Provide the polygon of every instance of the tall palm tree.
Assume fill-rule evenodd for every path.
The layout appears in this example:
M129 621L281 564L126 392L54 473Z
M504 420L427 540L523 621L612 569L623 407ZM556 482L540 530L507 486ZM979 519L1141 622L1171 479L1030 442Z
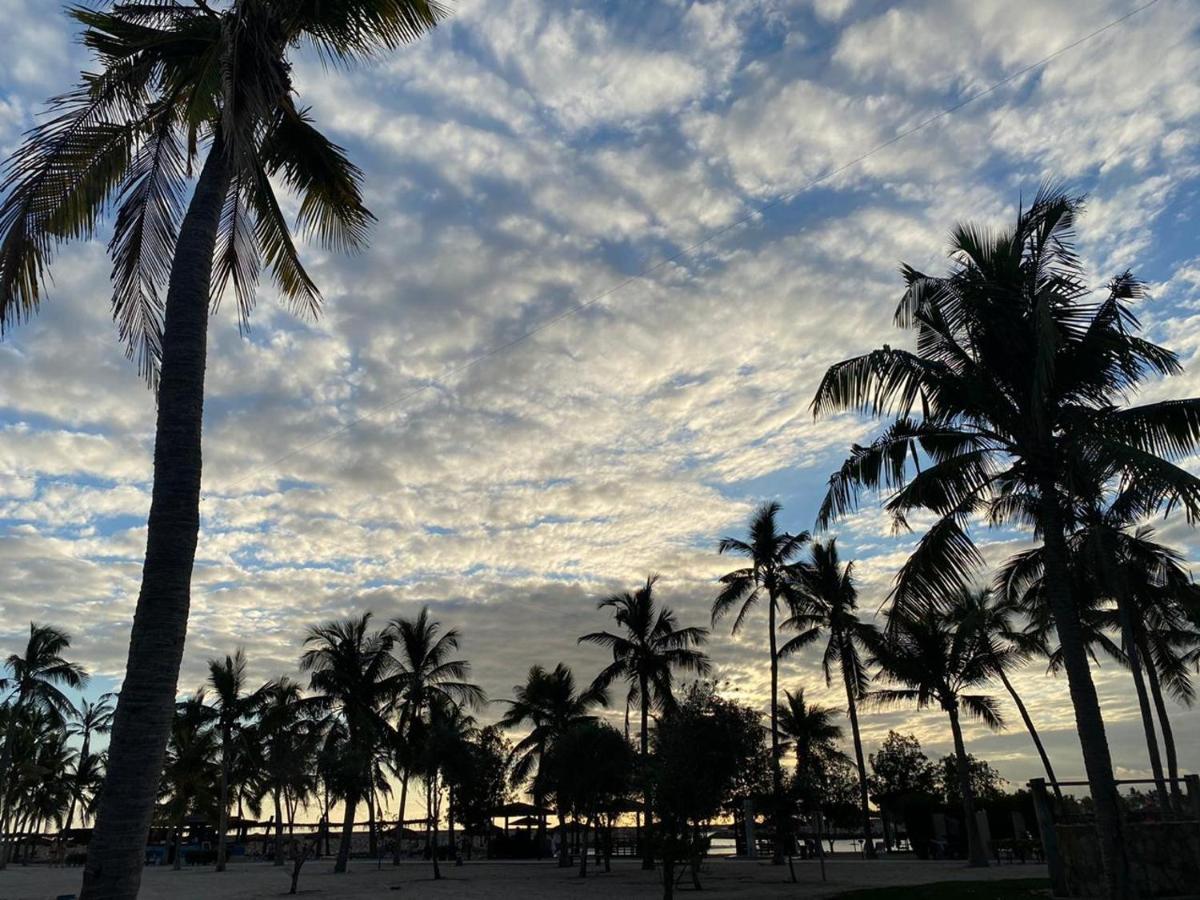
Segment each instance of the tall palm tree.
M226 655L224 659L210 659L208 663L209 673L207 682L212 691L212 702L221 744L221 762L219 792L218 841L216 871L221 872L226 868L226 847L228 822L230 773L234 763L234 754L239 745L238 733L243 721L253 710L257 701L255 697L244 693L246 678L246 662L243 648L238 648L233 656Z
M75 710L75 718L68 726L68 734L80 737L81 742L76 770L76 783L72 792L64 827L65 831L72 827L76 802L83 797L89 781L96 773L96 765L90 752L91 737L95 734L104 735L111 731L114 712L114 693L101 694L95 701L85 701Z
M826 542L814 541L809 549L809 557L793 569L795 595L790 616L783 626L799 631L780 650L780 656L787 656L818 640L824 631L829 637L821 660L827 686L832 684L835 669L839 671L845 689L859 781L859 799L866 856L870 859L876 858L870 818L867 777L858 718L858 701L863 697L870 680L861 656L874 632L874 627L859 620L857 610L857 590L853 578L853 560L841 565L835 539L831 538Z
M1180 800L1176 751L1157 676L1159 669L1182 673L1182 680L1175 679L1182 702L1189 703L1191 693L1182 656L1173 647L1181 640L1186 646L1190 630L1187 610L1196 592L1180 553L1154 540L1154 529L1129 523L1123 496L1119 494L1105 509L1093 503L1081 514L1081 525L1067 538L1075 594L1088 604L1083 621L1086 640L1129 668L1137 696L1152 774L1161 805L1168 804L1168 788L1154 722L1156 708L1163 731L1171 785L1176 801ZM997 584L1030 614L1038 634L1043 636L1054 626L1045 609L1043 548L1034 548L1011 558L997 574ZM1060 665L1061 649L1051 654L1053 669ZM1119 634L1119 644L1108 638L1106 630Z
M665 710L674 705L673 681L676 670L701 676L709 674L711 665L701 648L708 640L708 629L696 627L679 627L674 612L668 607L657 607L652 589L660 576L650 575L643 586L635 591L612 595L599 603L598 608L614 608L615 621L624 630L619 634L605 631L589 633L580 637L578 643L591 643L610 649L613 661L598 674L593 683L595 688L605 690L619 678L630 683L630 696L636 696L640 704L640 749L643 769L648 761L650 708ZM646 820L646 837L643 843L643 869L653 869L652 806L648 779L643 786L643 798Z
M780 733L789 740L796 757L796 768L798 777L804 777L818 760L842 756L836 746L843 736L843 728L834 721L841 713L837 708L806 702L805 692L803 687L795 694L785 690L785 702L780 713Z
M307 703L299 683L285 676L267 683L254 693L256 720L254 734L261 752L263 768L261 786L273 801L275 833L274 865L283 866L283 805L287 791L301 773L312 767L321 730L319 721L308 713L317 705Z
M486 693L477 685L469 682L470 666L468 660L451 658L459 648L461 634L456 628L441 633L441 623L430 618L428 608L422 608L414 620L398 616L387 625L396 642L398 698L400 709L397 748L401 748L409 725L421 717L431 704L441 702L476 709L486 703ZM401 794L393 863L399 864L400 844L406 805L410 767L401 764Z
M361 200L361 173L297 103L290 59L294 47L313 44L327 59L349 64L415 40L434 26L444 12L434 0L234 0L186 3L114 2L109 10L74 7L70 14L84 27L83 42L93 53L99 71L84 74L80 87L52 101L53 116L34 129L8 161L0 190L0 328L13 325L37 311L53 253L65 239L91 237L105 209L116 207L112 240L114 316L128 351L158 390L154 477L142 584L110 752L109 781L90 848L83 897L136 895L157 777L169 732L189 607L189 586L198 534L203 399L208 312L231 285L242 321L249 317L261 266L270 267L278 291L300 311L314 315L321 305L318 290L302 264L274 187L281 183L299 197L298 229L331 249L352 251L364 246L372 216ZM193 166L200 174L187 197Z
M74 708L61 688L81 689L86 684L88 675L82 667L65 659L63 654L70 646L72 640L66 632L51 626L30 622L28 642L22 652L11 654L5 659L4 675L0 677L0 694L6 694L3 701L9 707L5 722L3 742L0 746L0 830L8 823L9 815L6 806L9 772L12 766L14 733L23 713L31 709L44 714L53 721L61 724ZM0 869L7 863L8 844L0 844Z
M370 775L379 748L389 731L385 713L397 690L397 663L391 653L395 640L388 630L379 631L370 629L372 614L368 612L357 617L310 627L305 642L306 649L300 659L300 671L311 673L309 687L344 726L347 739L343 761L346 768L344 818L341 842L334 871L342 874L347 869L356 807L370 788Z
M816 416L850 409L894 421L868 446L857 446L833 477L818 519L823 524L855 507L862 489L895 488L886 508L901 527L912 510L927 510L937 517L898 576L892 599L906 612L968 587L984 563L970 536L969 523L980 514L993 524L1030 524L1041 537L1046 551L1046 596L1058 631L1095 812L1107 894L1125 896L1132 878L1121 835L1121 819L1111 757L1071 585L1066 544L1080 488L1122 479L1136 488L1130 502L1143 513L1179 504L1192 516L1200 515L1200 479L1168 461L1192 453L1200 441L1200 399L1157 402L1133 408L1123 405L1139 383L1152 374L1169 375L1181 371L1175 354L1141 338L1130 304L1145 292L1130 273L1120 275L1093 301L1074 247L1074 225L1083 201L1048 186L1019 214L1013 228L994 233L973 225L959 225L952 238L954 265L947 277L932 277L906 266L907 289L896 313L897 325L917 331L915 352L888 346L830 367L812 401Z
M1048 754L1027 708L1008 676L1010 670L1027 661L1034 655L1048 653L1043 636L1027 629L1018 627L1016 620L1019 614L1018 604L993 590L966 590L951 608L955 614L967 620L965 624L976 629L980 640L986 642L989 651L997 662L996 674L1015 705L1038 753L1054 793L1061 799L1061 791Z
M185 818L190 814L203 814L209 812L215 798L211 791L218 778L219 735L213 726L214 718L201 690L177 704L158 790L163 800L163 811L174 833L174 869L182 868L182 832Z
M772 864L782 865L784 859L785 823L778 718L778 663L776 621L781 601L789 604L795 599L791 581L795 559L809 538L808 533L790 534L779 530L776 520L782 506L775 501L759 506L750 520L748 541L727 537L718 542L718 553L744 556L750 561L750 566L729 572L719 580L723 586L712 604L711 621L713 626L735 607L739 607L732 628L734 635L738 632L748 613L763 599L768 603L768 645L770 657L770 703L773 812L776 836Z
M577 692L573 672L561 662L549 673L540 665L532 666L523 685L514 686L514 699L503 701L509 707L499 721L501 727L510 729L528 726L531 731L512 748L515 761L512 774L513 784L520 783L534 774L551 746L575 725L595 720L594 709L607 703L607 695L603 688L594 685L582 692ZM570 867L565 815L561 809L558 814L560 833L560 867ZM533 778L535 802L541 808L542 796L538 780Z
M960 715L962 711L997 730L1004 726L996 699L988 695L966 692L986 685L1005 661L1006 650L997 651L982 639L973 619L953 610L949 613L929 607L921 612L909 613L894 609L890 614L886 635L872 638L872 651L883 678L898 686L873 690L868 697L877 704L915 703L920 710L937 704L948 714L955 748L956 767L963 804L964 825L968 839L968 859L971 867L988 867L988 862L975 814L974 795L969 775L969 762L962 734Z
M467 743L477 731L475 720L463 707L444 694L431 694L428 703L427 715L412 721L413 732L415 771L424 782L426 789L426 826L433 865L434 880L442 878L438 860L439 852L439 824L441 815L443 788L448 786L448 774L457 765L462 766ZM452 794L449 798L449 837L453 843L454 820L453 801Z

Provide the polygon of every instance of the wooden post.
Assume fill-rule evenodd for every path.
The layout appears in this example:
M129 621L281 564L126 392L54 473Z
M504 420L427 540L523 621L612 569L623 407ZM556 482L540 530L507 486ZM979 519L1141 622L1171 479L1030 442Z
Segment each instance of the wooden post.
M1054 895L1061 897L1068 896L1064 866L1058 849L1054 810L1047 792L1045 779L1035 778L1029 782L1044 854L1048 869Z

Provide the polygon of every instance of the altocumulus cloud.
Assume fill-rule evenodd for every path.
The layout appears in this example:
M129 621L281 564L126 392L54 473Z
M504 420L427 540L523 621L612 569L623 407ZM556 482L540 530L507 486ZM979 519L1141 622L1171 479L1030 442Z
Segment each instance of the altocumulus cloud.
M1099 281L1130 265L1155 286L1143 317L1152 336L1181 351L1189 374L1147 394L1195 394L1200 386L1200 268L1193 215L1200 178L1200 12L1183 0L1167 0L812 188L811 181L1134 8L1130 2L983 3L747 0L562 5L536 0L467 1L435 36L369 69L338 73L304 58L297 69L304 100L367 172L368 202L379 218L369 253L349 260L306 248L327 305L319 322L296 321L264 294L245 338L226 307L213 319L206 418L205 503L183 686L199 684L205 658L245 644L255 678L292 670L306 624L368 608L385 618L429 604L441 620L461 628L478 677L493 697L504 697L532 661L572 661L586 678L602 661L574 639L602 622L595 600L660 570L664 596L689 623L704 623L721 561L714 539L737 530L759 498L780 497L791 529L809 527L827 473L870 426L847 417L814 424L806 408L819 375L830 362L900 336L890 328L899 260L936 270L952 223L965 217L1001 224L1044 176L1062 176L1092 197L1081 248ZM0 343L0 639L11 648L29 618L60 623L75 632L77 655L107 688L119 682L143 549L154 403L123 356L108 314L103 238L61 253L43 313ZM65 20L34 0L0 0L8 32L0 92L0 150L9 153L48 95L72 82L83 60ZM910 544L871 504L839 526L843 551L859 559L864 607L875 610ZM1065 776L1081 769L1063 682L1030 668L1018 680ZM730 690L761 703L767 686L759 622L738 637L716 636L711 651ZM1105 665L1099 681L1121 772L1141 773L1145 764L1126 676ZM970 733L974 748L1017 781L1038 771L1022 731ZM727 232L504 352L472 360L722 228ZM938 717L891 711L866 717L869 745L893 726L915 731L937 753L948 748ZM811 655L786 664L783 683L837 704ZM1200 726L1193 714L1178 716L1184 767L1199 767ZM1190 527L1170 519L1162 533L1191 555L1199 549ZM1021 534L991 535L989 560L1024 546Z

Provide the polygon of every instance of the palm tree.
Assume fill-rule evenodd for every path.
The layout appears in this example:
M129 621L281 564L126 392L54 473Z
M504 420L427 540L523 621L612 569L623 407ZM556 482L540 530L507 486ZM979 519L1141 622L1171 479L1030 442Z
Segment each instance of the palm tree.
M33 710L44 714L58 724L75 710L60 687L80 689L86 684L88 676L82 667L65 659L62 654L70 647L71 639L66 632L50 626L30 622L28 641L22 653L9 655L5 661L4 674L0 679L0 693L8 692L3 701L8 708L0 754L0 830L8 824L9 812L6 808L6 799L9 793L8 779L13 760L13 742L18 724L26 711ZM7 863L8 846L6 842L0 846L0 869Z
M305 702L300 684L285 676L267 683L256 692L254 743L260 748L262 768L259 785L262 791L270 796L273 803L275 834L274 866L283 866L283 821L282 809L285 793L297 767L308 767L312 760L303 752L304 736L312 722L306 717Z
M442 878L439 863L439 825L441 813L443 784L450 780L445 776L457 765L461 765L466 752L467 743L477 731L474 718L465 712L463 706L452 701L445 694L433 694L430 698L426 717L412 720L413 732L415 770L426 784L426 824L435 880ZM449 827L450 841L454 840L453 794L449 798Z
M213 692L213 706L221 741L221 763L219 793L217 871L225 871L229 800L229 783L234 754L238 746L237 733L243 720L251 713L257 701L253 695L248 696L243 693L246 679L246 662L243 648L238 648L233 656L226 655L224 660L212 659L208 661L209 674L207 683Z
M649 746L649 715L651 706L662 711L674 705L673 682L675 670L706 676L711 668L706 656L699 648L708 640L708 629L694 627L679 628L674 613L669 607L657 607L652 590L659 577L651 574L637 591L612 595L598 604L599 609L614 607L616 623L624 629L621 635L601 630L581 636L578 642L596 644L611 650L613 661L598 674L593 683L595 688L605 690L618 678L630 683L630 694L640 702L640 749L643 768L647 765ZM653 869L652 810L648 779L643 791L647 835L643 843L643 869Z
M182 865L182 832L185 818L191 813L203 814L209 811L214 800L212 789L218 778L219 736L213 726L214 718L206 703L203 689L177 704L159 788L163 803L163 811L174 832L174 867L177 871Z
M523 781L536 771L551 746L575 725L596 720L591 710L608 702L604 688L594 685L577 694L574 676L570 668L561 662L549 673L541 665L535 665L529 670L525 684L514 686L514 699L503 701L509 707L498 723L501 727L511 729L529 725L530 731L513 749L515 761L512 776L514 784ZM570 863L564 811L559 810L560 846L559 867L569 867ZM537 778L533 781L536 806L542 807L542 795Z
M894 609L889 616L887 635L872 638L872 650L883 677L899 687L876 689L869 694L870 700L881 705L915 703L920 710L937 704L948 714L952 731L968 846L969 866L987 868L988 862L975 814L974 795L969 775L970 771L960 721L960 710L998 730L1004 726L996 700L988 695L964 692L985 685L1005 662L1006 651L997 651L982 640L974 620L955 611L947 612L929 607L921 612L911 614Z
M779 531L776 520L782 506L776 501L759 506L750 520L748 542L727 536L718 543L718 552L740 555L750 560L750 566L727 573L719 579L723 587L712 604L711 621L713 626L734 607L740 604L731 632L737 633L751 609L765 597L768 607L768 639L771 685L770 694L772 785L776 839L772 864L783 865L785 823L778 718L778 662L776 623L780 601L791 604L795 597L791 582L794 560L809 538L808 533L791 534Z
M1035 631L1019 628L1014 620L1019 613L1018 604L991 590L966 590L951 608L958 615L964 618L966 626L976 629L979 639L987 644L988 650L997 662L996 674L1015 705L1035 746L1055 795L1061 800L1062 794L1049 757L1029 712L1008 676L1009 669L1027 661L1034 655L1048 653L1044 638Z
M466 660L451 658L459 648L460 634L457 629L450 629L439 635L440 623L430 619L428 608L422 608L415 619L394 618L388 627L395 639L398 658L397 680L400 708L397 749L401 749L409 725L420 717L431 704L441 702L475 709L486 703L486 695L478 685L469 682L470 664ZM402 764L400 808L393 859L394 865L400 862L400 842L405 814L410 767Z
M385 711L397 692L397 663L391 653L395 640L388 630L374 631L370 630L371 612L357 617L311 627L305 640L306 650L300 658L300 671L311 673L310 688L345 728L346 742L343 763L345 767L345 809L342 836L334 871L341 873L347 870L356 807L370 789L370 775L378 750L389 730Z
M863 697L870 680L861 655L874 633L874 627L859 620L857 612L857 591L853 578L853 560L841 566L835 538L824 543L817 541L811 545L808 559L793 569L795 596L790 617L783 626L799 631L780 650L780 656L788 656L820 638L822 631L828 632L829 638L821 661L827 686L832 684L834 670L838 669L845 688L859 780L859 798L865 852L868 859L876 858L870 818L867 777L858 718L857 702Z
M780 713L780 731L790 742L796 757L797 777L805 776L817 761L842 756L836 745L843 737L843 728L834 721L841 713L837 708L806 702L805 692L803 687L795 694L785 690L785 702Z
M69 830L73 823L75 806L77 799L82 799L89 782L96 772L96 764L90 751L90 742L93 734L108 734L111 730L114 711L114 693L104 693L93 702L86 701L75 710L75 719L68 726L68 734L80 737L81 743L76 770L76 783L72 792L65 823L64 830Z
M12 326L37 310L54 250L66 239L91 237L105 209L115 205L113 310L121 337L158 392L154 476L143 578L110 752L109 779L89 853L84 896L129 897L136 893L157 780L167 739L187 623L190 579L198 536L202 417L208 312L231 285L242 321L249 316L262 263L270 267L278 291L300 311L314 315L320 308L320 293L301 262L273 185L282 183L299 196L298 228L331 249L352 251L364 246L372 216L360 199L361 173L297 105L289 58L294 47L314 44L327 59L349 64L416 39L434 26L444 11L434 0L229 0L227 4L114 2L110 11L75 6L70 13L84 28L83 41L95 56L99 71L85 74L80 87L52 101L53 116L37 127L9 160L0 205L0 326ZM195 164L200 172L188 199L189 179Z
M928 510L938 517L899 574L892 598L904 612L938 602L969 585L984 562L969 534L969 521L982 514L991 524L1033 524L1046 551L1046 596L1058 631L1095 812L1107 893L1116 897L1129 893L1131 874L1122 839L1119 804L1110 752L1071 586L1066 541L1076 507L1076 488L1123 479L1135 489L1130 502L1143 514L1181 504L1191 516L1200 515L1200 480L1165 459L1193 453L1200 438L1200 400L1165 401L1132 408L1122 404L1148 375L1180 372L1176 355L1141 338L1129 303L1144 296L1142 285L1128 272L1114 279L1100 299L1092 302L1072 240L1082 200L1047 186L1009 229L996 234L972 225L958 226L953 237L954 268L943 278L904 268L907 289L896 314L897 325L917 331L915 352L888 346L830 367L812 401L816 416L849 409L895 420L874 443L857 447L832 478L818 520L823 524L856 507L862 489L895 488L886 508L902 528L912 510Z
M1158 676L1159 669L1179 674L1172 678L1180 701L1190 706L1192 694L1182 654L1174 648L1189 645L1188 609L1196 590L1178 552L1155 541L1153 528L1129 524L1122 494L1104 509L1093 503L1081 515L1081 525L1067 540L1075 594L1089 604L1082 618L1086 643L1097 646L1129 668L1139 705L1150 764L1160 803L1167 807L1168 789L1154 723L1156 710L1162 727L1172 791L1180 803L1176 751ZM1044 554L1039 547L1012 557L997 575L997 584L1030 614L1042 639L1053 624L1044 607ZM1052 669L1060 665L1061 649L1052 655ZM1106 630L1120 634L1119 645L1108 638Z

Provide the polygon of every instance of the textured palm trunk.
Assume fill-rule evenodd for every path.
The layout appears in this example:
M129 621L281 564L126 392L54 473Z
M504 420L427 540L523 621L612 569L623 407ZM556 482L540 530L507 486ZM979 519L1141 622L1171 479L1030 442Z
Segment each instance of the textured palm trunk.
M357 794L353 790L346 796L344 818L341 839L334 869L334 873L346 873L350 854L353 833L354 815L358 800Z
M198 535L202 459L201 438L212 261L222 206L230 180L227 160L219 141L213 142L180 229L171 270L165 308L154 458L154 478L142 582L133 621L126 671L115 712L105 784L83 875L81 900L131 900L138 894L147 840L172 719L189 612L190 583Z
M1044 545L1044 588L1058 634L1093 804L1106 895L1117 900L1133 895L1132 877L1122 838L1122 817L1111 757L1098 697L1091 674L1078 611L1071 596L1064 526L1053 479L1044 479L1041 485L1041 522Z
M558 865L561 868L569 868L571 865L571 850L569 842L569 832L567 826L564 809L561 803L558 803L556 811L559 822L558 828L560 839Z
M848 715L851 726L858 773L860 810L862 822L865 854L867 859L876 859L877 855L874 845L870 818L868 785L857 710L857 699L849 670L844 663L843 674L848 704ZM847 660L845 643L842 639L842 660Z
M774 827L775 835L772 865L784 865L784 817L781 764L779 745L778 714L778 661L776 635L776 599L772 592L768 610L771 688L770 705L771 735L771 765Z
M648 752L649 702L648 682L645 675L639 675L640 705L640 747L642 766L643 792L643 804L645 816L645 823L642 836L642 870L654 870L653 826L653 816L648 765Z
M1035 746L1047 775L1048 780L1058 800L1062 801L1062 794L1049 758L1032 719L1025 705L1004 671L1000 669L1000 678L1018 710Z
M406 767L403 773L401 784L401 790L399 812L399 819L397 823L395 845L393 852L393 865L399 865L401 856L401 843L403 836L403 832L405 817L405 811L408 788L409 773Z
M1182 812L1184 808L1184 798L1181 786L1176 746L1166 704L1162 693L1160 681L1153 658L1145 644L1139 641L1146 673L1162 733L1172 797L1177 810Z
M439 806L439 788L437 784L437 777L435 773L429 781L427 805L431 835L430 845L434 876L434 880L441 880L440 864L438 858L439 850L439 832L438 823L440 811Z
M956 756L956 766L965 820L965 827L968 840L968 866L973 867L988 867L989 863L976 816L974 796L970 780L969 762L962 735L958 712L957 703L947 708L950 720Z
M274 833L275 831L274 844L273 865L278 866L283 866L283 830L281 800L281 791L277 787L273 792L274 814Z
M177 821L175 825L174 834L174 838L175 852L173 864L173 869L177 871L181 870L182 862L182 821Z
M229 772L232 741L231 729L227 723L222 724L222 754L219 789L218 840L216 867L216 872L224 872L226 868L226 834L228 826L229 786Z
M368 816L368 853L371 858L378 858L378 853L376 827L375 800L375 792L373 787L367 792Z
M1135 635L1128 601L1123 598L1117 604L1123 643L1134 684L1153 778L1157 795L1161 808L1165 809L1169 807L1169 802L1161 755L1150 701L1145 681L1140 652Z

